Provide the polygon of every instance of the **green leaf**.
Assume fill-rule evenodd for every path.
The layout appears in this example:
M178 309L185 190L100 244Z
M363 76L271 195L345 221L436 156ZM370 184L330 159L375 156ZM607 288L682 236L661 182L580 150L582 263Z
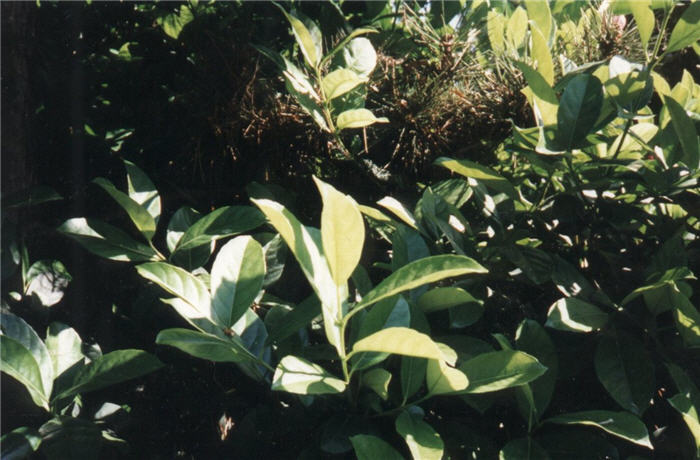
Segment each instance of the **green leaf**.
M457 255L439 255L424 258L410 263L402 267L381 282L373 289L356 305L355 309L364 308L383 299L410 289L447 278L469 274L482 274L488 272L485 268L469 257Z
M461 305L470 304L476 304L481 307L480 311L483 312L483 302L475 298L470 294L461 288L457 287L438 287L428 291L419 297L418 301L418 306L426 313L434 312L456 307Z
M361 27L353 30L339 42L336 45L332 50L323 57L321 63L321 68L336 54L340 51L345 49L349 42L355 38L361 35L374 33L378 33L378 31L372 28ZM353 50L349 50L350 53L353 53ZM372 70L374 67L372 65Z
M331 186L314 177L315 182L323 199L323 208L321 218L321 233L323 245L323 251L334 281L338 285L344 285L352 274L360 260L365 236L364 222L358 206L352 197L341 193Z
M154 185L146 174L132 162L124 160L124 164L127 172L127 189L129 197L144 208L153 218L157 225L161 212L161 200L157 190Z
M642 414L648 406L655 388L654 376L655 376L653 361L640 341L628 334L620 332L602 337L597 347L595 357L595 367L598 378L610 395L625 409L638 415Z
M553 395L558 375L558 359L555 346L544 328L534 320L526 319L517 328L515 342L517 349L533 356L543 365L547 367L547 371L542 376L527 384L532 394L532 400L523 393L525 386L516 389L516 397L519 409L525 420L529 420L529 409L534 410L535 419L539 420L547 408Z
M402 395L405 400L417 392L420 388L426 375L428 360L421 358L417 358L404 356L401 360L401 383Z
M280 6L275 5L279 7L291 25L293 33L308 66L312 69L316 68L320 61L321 53L317 52L317 47L314 38L309 30L299 18L292 14L288 13Z
M496 56L502 55L505 50L505 41L504 41L506 21L505 17L499 12L493 9L488 12L487 19L487 32L491 49Z
M518 6L511 15L508 20L505 32L508 41L515 50L516 50L522 47L526 39L528 26L528 16L526 11L520 6Z
M404 439L414 459L427 460L440 460L443 455L444 444L440 436L430 425L423 421L421 416L404 410L397 418L395 424L396 430Z
M586 143L585 139L596 123L602 107L603 97L602 84L597 77L587 74L581 74L573 77L566 87L560 100L557 115L557 131L556 138L561 148L570 151Z
M700 419L698 413L698 408L694 405L689 397L685 394L679 393L668 399L669 404L677 411L679 412L687 426L693 437L695 442L696 452L696 457L700 457Z
M507 443L499 453L499 460L549 460L550 458L548 453L538 444L531 438L527 437L513 440Z
M544 422L567 425L574 424L578 424L592 426L599 428L613 435L653 450L646 426L638 417L626 412L618 412L598 410L571 413L549 418Z
M19 460L27 458L40 447L42 440L38 431L32 428L26 427L21 427L3 435L0 439L0 456L5 460Z
M664 54L680 50L700 40L700 4L693 2L687 8L679 19L672 31Z
M545 39L545 45L547 39L550 37L553 24L552 16L548 1L536 0L526 0L525 3L529 19L534 22Z
M536 116L538 126L554 126L557 122L558 100L552 87L546 80L541 73L526 64L522 62L516 61L515 64L522 73L526 80L533 95L533 110Z
M391 373L384 369L376 368L365 372L362 376L361 382L362 386L369 388L377 394L382 400L387 400L389 395L389 384L392 377Z
M601 329L608 321L608 314L604 312L594 305L574 297L570 297L560 299L551 306L547 314L546 326L559 330L585 333Z
M166 345L174 347L192 356L203 359L216 362L241 362L255 360L236 337L226 340L213 335L187 329L175 328L160 331L156 338L156 343L160 345Z
M85 357L82 350L82 340L75 330L62 323L55 322L50 325L48 329L45 343L49 354L52 360L55 376L59 376L77 362L83 360Z
M376 436L360 434L360 435L351 436L350 439L356 456L358 460L375 460L379 459L384 460L403 460L403 457L389 444Z
M363 318L357 333L357 339L361 339L366 337L383 329L394 327L410 327L410 306L402 296L387 298L373 306ZM386 359L389 355L386 353L363 353L353 360L352 367L354 371L370 367Z
M238 234L256 228L264 223L264 219L261 213L254 208L247 206L225 206L214 211L206 215L200 219L185 232L179 240L172 256L179 252L189 250L200 246L209 244L213 241Z
M164 365L153 355L142 350L127 349L118 350L105 354L81 369L75 376L70 387L53 397L53 401L81 393L98 390L121 382L139 377L160 369Z
M700 146L699 139L695 125L693 121L687 114L683 107L671 97L663 97L663 101L671 116L671 123L681 145L683 152L682 161L689 167L694 169L700 167Z
M152 248L134 240L121 230L110 225L97 220L82 218L74 218L66 221L59 227L58 231L74 239L86 249L96 255L118 261L144 262L158 259L157 255Z
M405 327L391 327L377 332L356 342L353 347L351 354L362 352L378 352L425 358L431 359L442 360L443 356L437 344L427 335Z
M397 200L392 197L387 196L376 202L381 206L390 211L410 227L416 230L418 229L417 224L415 218L412 213Z
M34 263L28 269L24 277L25 281L25 295L34 297L39 300L40 304L45 307L53 306L62 300L65 291L72 278L65 267L60 261L54 260L42 260Z
M137 272L144 278L157 284L169 293L174 295L181 299L196 311L200 313L203 318L213 319L212 304L210 295L205 285L201 280L185 270L169 264L161 262L154 262L140 265L136 267Z
M225 244L219 252L213 264L211 272L211 284L213 311L219 323L229 328L238 320L253 303L262 288L266 268L262 246L250 236L239 236Z
M656 25L653 11L651 9L651 0L634 0L626 2L630 9L634 17L639 35L644 49L646 49L649 41Z
M340 68L324 76L321 83L326 99L330 100L343 95L363 83L367 82L367 78L363 78L351 70Z
M546 372L547 368L531 355L520 351L502 350L482 354L470 359L458 367L469 378L469 387L462 393L485 393L521 385L531 382Z
M201 218L201 214L192 208L186 207L181 207L172 216L168 224L166 236L166 241L168 249L171 253L175 250L179 241L187 230ZM177 254L171 255L170 260L175 264L181 266L186 269L191 270L202 266L206 263L213 252L216 243L213 241L208 245L204 245L185 251L179 251Z
M700 313L685 295L674 285L670 290L671 296L672 308L676 326L683 340L688 347L700 347Z
M343 56L346 68L354 72L361 78L368 78L376 66L377 58L376 52L370 41L367 38L361 37L359 38L353 38L343 49Z
M547 39L548 35L545 35L545 32L532 22L530 23L531 39L531 54L538 72L549 86L554 85L554 66ZM526 5L533 4L547 5L546 1L531 1Z
M458 392L466 389L469 385L469 381L466 375L461 371L452 367L447 363L442 360L429 360L427 365L426 374L426 386L428 394L433 395L438 395Z
M291 393L309 395L342 393L346 387L346 383L329 373L320 366L298 357L288 355L283 358L278 365L273 378L271 389L274 391L285 391Z
M604 82L604 86L608 95L612 97L615 102L620 108L629 113L627 116L632 116L649 103L654 90L653 83L653 79L648 72L641 70L641 66L629 62L618 56L614 56L611 60L609 65L610 73L610 78Z
M314 293L310 297L300 303L290 311L284 315L283 319L271 326L269 331L268 344L277 341L281 341L292 335L307 325L317 316L321 314L320 302Z
M377 123L388 123L389 121L387 118L383 117L378 118L374 116L372 112L363 108L358 109L353 109L344 111L338 115L336 122L337 129L340 130L351 128L361 128Z
M21 382L28 390L35 404L48 410L48 402L52 389L55 376L53 362L47 348L33 329L21 318L10 313L0 313L0 338L2 345L1 349L0 370L6 373Z
M394 272L411 262L430 256L430 252L425 241L418 232L404 225L398 224L391 236L392 251L391 264L391 270Z
M157 23L162 27L165 33L173 39L177 39L185 26L194 19L191 9L186 5L181 5L180 8L179 13L170 13L160 17L157 19Z
M456 173L468 178L472 178L483 183L488 187L500 193L504 193L512 199L517 199L517 192L510 182L496 172L489 168L468 160L457 160L446 157L439 157L434 163Z

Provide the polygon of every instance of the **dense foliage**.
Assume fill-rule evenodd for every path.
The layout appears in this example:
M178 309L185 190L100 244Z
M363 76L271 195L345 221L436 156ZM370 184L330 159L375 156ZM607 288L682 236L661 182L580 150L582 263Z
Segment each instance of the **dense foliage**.
M17 125L3 159L2 308L3 458L169 458L173 457L579 459L700 458L700 324L698 272L700 268L700 88L694 76L700 52L700 2L679 3L669 0L584 2L531 0L515 2L477 0L464 2L201 3L26 5L10 10L14 26L36 27L36 52L3 57L3 68L19 69L32 58L45 66L25 81L2 86L33 114ZM35 180L35 186L21 191L17 181ZM23 167L6 173L10 160Z

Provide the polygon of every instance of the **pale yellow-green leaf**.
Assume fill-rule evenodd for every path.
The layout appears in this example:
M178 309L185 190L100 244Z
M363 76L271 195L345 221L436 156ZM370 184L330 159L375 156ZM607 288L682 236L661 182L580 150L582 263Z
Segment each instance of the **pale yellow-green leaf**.
M364 338L355 343L352 350L352 354L363 352L380 352L438 360L443 360L443 353L435 342L427 335L406 327L393 327L379 331Z
M505 49L504 35L506 22L505 17L500 13L494 10L490 10L487 16L487 31L489 40L493 53L497 55L501 55Z
M345 111L339 114L336 123L337 129L339 130L351 128L361 128L377 123L388 123L388 119L384 117L377 118L371 111L362 108L360 109L353 109Z
M552 27L552 15L549 6L549 2L546 0L526 0L525 5L530 21L534 22L539 30L540 30L545 40L545 46L551 33Z
M340 393L344 391L346 387L346 383L342 380L337 378L318 365L301 358L289 355L284 357L277 366L273 379L271 389L274 391L285 391L290 393L310 395L317 394L325 394Z
M322 86L326 99L330 100L340 96L348 92L360 84L367 82L368 78L362 78L353 71L346 69L337 69L323 77L322 82Z
M653 12L650 7L651 5L651 0L635 0L627 2L634 17L643 46L646 48L655 26L655 18Z
M545 36L543 33L535 23L531 21L530 23L531 37L531 55L536 64L537 70L548 84L551 86L554 84L554 68L551 53Z
M522 46L525 40L528 26L528 18L525 9L519 6L513 13L507 22L506 35L508 41L514 48L516 50Z
M437 395L450 393L464 390L468 387L469 381L466 375L458 369L453 368L444 362L435 360L429 360L426 373L426 383L428 394Z
M313 38L307 28L300 19L299 19L282 9L282 11L292 27L293 33L300 48L307 64L311 68L315 68L320 60L320 56L316 54L316 49Z
M414 229L417 229L417 224L415 218L412 213L399 202L399 201L392 197L387 196L376 202L381 206L390 211L394 214L405 223Z

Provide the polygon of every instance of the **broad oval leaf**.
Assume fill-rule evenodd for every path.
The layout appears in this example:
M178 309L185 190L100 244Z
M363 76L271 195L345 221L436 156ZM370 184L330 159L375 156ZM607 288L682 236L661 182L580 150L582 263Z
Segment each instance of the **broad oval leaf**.
M653 449L645 424L638 417L626 412L618 412L599 410L592 410L565 414L547 419L545 422L568 425L571 424L578 424L594 426L616 436L642 446Z
M249 206L225 206L210 213L200 219L185 232L179 240L177 246L173 252L172 257L177 252L189 250L204 245L209 244L213 241L254 229L264 223L263 215L257 210Z
M427 460L441 460L443 455L444 444L440 436L430 425L423 421L421 416L404 410L397 418L395 424L396 430L404 439L414 459Z
M265 261L262 246L250 236L239 236L225 244L219 252L213 264L211 272L211 287L213 307L213 311L219 323L229 329L245 312L250 307L262 288L265 272Z
M403 460L403 457L389 444L380 438L376 436L361 434L359 435L351 436L350 439L356 456L358 460L375 460L379 459L386 460Z
M680 50L697 42L700 38L700 4L693 2L687 8L681 16L671 33L666 49L664 53L667 53Z
M437 344L427 335L405 327L391 327L377 332L366 337L356 342L353 347L352 354L363 352L378 352L394 354L439 360L443 360L443 355Z
M469 257L458 255L440 255L423 258L410 263L402 267L385 279L363 297L361 301L356 305L355 309L364 308L383 299L410 289L447 278L469 274L480 274L487 273L486 269Z
M426 386L428 394L435 395L454 393L465 389L469 386L469 381L466 375L461 371L450 366L445 362L441 360L429 360L427 365L426 374Z
M342 68L334 71L324 76L321 83L326 99L330 100L343 95L362 83L367 82L367 78L361 77L353 71Z
M655 389L655 373L653 361L644 348L644 344L631 335L619 331L612 335L602 337L597 347L594 361L597 376L601 383L618 404L630 412L641 415L649 405Z
M213 335L187 329L175 328L160 331L156 338L156 343L160 345L166 345L174 347L192 356L203 359L216 362L241 362L255 360L240 343L234 339L226 340Z
M512 199L517 199L517 192L511 183L505 178L490 168L468 160L462 159L458 160L446 157L439 157L434 163L456 173L468 178L472 178L482 183L488 187L500 193L504 193Z
M117 228L97 220L82 218L73 218L66 221L59 227L58 231L74 239L86 249L96 255L117 261L143 262L153 260L158 260L158 256L152 248L134 240L125 233Z
M511 350L502 350L481 354L461 364L459 368L469 378L469 385L463 393L485 393L521 385L532 381L544 374L547 369L534 357L524 352Z
M384 400L387 400L389 395L389 384L393 375L388 371L381 368L376 368L365 372L362 376L361 382L362 386L369 388Z
M419 307L426 313L439 311L467 304L477 304L481 306L484 302L475 298L462 288L456 287L438 287L430 290L420 296L417 302Z
M513 12L508 20L505 34L511 46L516 50L522 47L525 41L527 35L528 23L528 15L524 8L518 6Z
M585 139L595 125L601 111L603 100L602 84L597 77L587 74L581 74L573 77L566 87L560 100L557 115L557 132L556 137L560 147L568 151L585 144Z
M59 376L77 362L83 360L85 357L82 350L82 340L75 330L62 323L54 322L48 327L45 343L48 351L53 363L55 376Z
M656 24L654 13L650 7L651 5L651 0L647 0L645 1L629 1L625 3L629 6L634 18L643 47L646 48L653 32Z
M349 279L360 260L365 236L364 222L358 206L353 198L341 193L331 186L314 177L323 201L323 208L321 218L321 232L324 254L333 279L337 285L343 285Z
M491 49L496 56L501 55L505 50L505 41L504 41L506 21L504 16L499 12L491 8L487 15L487 32Z
M608 314L604 312L594 305L574 297L569 297L560 299L551 306L547 314L546 326L559 330L585 333L598 330L608 323Z
M186 207L181 207L173 214L168 223L166 238L168 249L171 253L175 250L179 241L184 233L202 217L201 214L192 208ZM203 266L209 259L214 250L215 242L213 241L208 245L204 245L185 251L178 251L178 253L170 256L170 260L177 265L190 270Z
M365 37L353 38L343 49L343 56L346 67L357 74L362 78L368 78L376 66L377 58L376 52L370 41L366 38Z
M156 221L146 209L125 193L119 190L109 181L103 178L95 178L92 182L99 186L113 198L127 213L134 224L146 239L150 241L154 236L156 228Z
M157 225L161 212L161 200L157 190L147 175L133 163L127 160L123 160L127 174L127 189L129 197L144 208L153 218Z
M336 122L337 129L340 130L351 128L361 128L377 123L389 123L388 119L384 117L377 118L371 111L363 108L347 110L338 115Z
M285 391L291 393L309 395L342 393L346 387L346 383L342 380L334 376L318 365L299 357L288 355L283 358L278 365L274 374L271 389L274 391Z

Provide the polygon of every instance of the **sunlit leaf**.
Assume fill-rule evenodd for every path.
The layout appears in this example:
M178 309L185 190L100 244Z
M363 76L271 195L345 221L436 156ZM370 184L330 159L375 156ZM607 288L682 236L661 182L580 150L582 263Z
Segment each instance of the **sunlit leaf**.
M153 249L148 246L134 240L125 233L117 228L97 220L82 218L72 218L63 223L58 229L58 231L74 239L90 252L99 256L118 261L143 262L159 258Z
M307 395L340 393L345 391L346 386L345 382L329 373L320 366L301 358L289 355L283 358L278 365L273 378L271 390Z
M575 424L594 426L603 430L613 435L650 449L653 449L646 426L638 417L626 412L618 412L598 410L571 413L549 418L545 422L568 425Z
M542 375L548 369L535 358L523 352L510 350L503 350L482 354L470 359L458 367L469 378L469 385L464 392L469 393L485 393L521 385L532 381Z

